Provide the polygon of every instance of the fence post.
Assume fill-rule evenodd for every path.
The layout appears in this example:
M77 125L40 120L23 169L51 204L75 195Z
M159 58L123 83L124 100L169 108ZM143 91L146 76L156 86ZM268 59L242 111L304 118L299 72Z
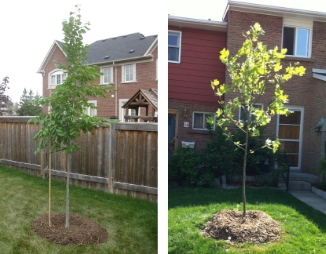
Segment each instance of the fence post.
M109 149L109 170L108 179L109 191L110 193L114 193L114 189L113 187L115 174L115 170L116 152L116 134L115 123L110 123L110 128L109 132L110 134Z

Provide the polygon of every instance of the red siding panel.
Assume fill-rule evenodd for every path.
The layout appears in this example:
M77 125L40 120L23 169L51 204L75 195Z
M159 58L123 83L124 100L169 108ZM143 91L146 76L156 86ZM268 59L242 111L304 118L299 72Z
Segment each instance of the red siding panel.
M177 27L169 26L169 30L180 31L182 32L181 45L181 61L179 64L169 63L169 91L168 93L169 99L173 99L202 102L217 103L218 101L214 94L210 84L211 80L218 78L222 82L224 82L225 67L219 59L220 51L225 47L226 41L226 33L222 32Z

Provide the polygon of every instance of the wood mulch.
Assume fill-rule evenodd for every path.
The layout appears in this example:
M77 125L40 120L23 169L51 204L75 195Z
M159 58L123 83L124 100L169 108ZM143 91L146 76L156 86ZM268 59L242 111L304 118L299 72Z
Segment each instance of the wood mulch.
M211 220L207 222L203 231L202 232L202 236L213 238L217 240L224 240L230 243L247 243L245 242L261 243L274 242L280 240L280 226L278 222L274 220L267 214L261 211L252 210L246 212L246 219L243 223L242 212L243 211L224 210L213 216Z
M65 223L66 217L65 213L52 214L51 217L52 226L49 228L48 221L48 214L45 215L36 219L32 223L32 227L34 232L40 236L47 239L47 240L56 244L67 245L82 245L102 243L108 241L108 235L107 230L103 228L97 223L87 218L77 214L70 214L69 228L65 228Z

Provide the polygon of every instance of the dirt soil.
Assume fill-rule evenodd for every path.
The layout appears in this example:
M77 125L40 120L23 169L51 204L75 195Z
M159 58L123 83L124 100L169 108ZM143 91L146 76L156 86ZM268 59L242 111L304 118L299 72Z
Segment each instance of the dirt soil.
M34 231L40 236L47 239L49 241L57 244L66 245L83 245L101 243L108 241L108 235L107 231L98 224L94 222L87 218L77 214L70 214L69 228L65 228L65 223L66 217L65 213L52 214L51 217L52 226L48 227L48 214L38 218L32 222L32 227Z
M280 240L280 226L278 222L274 220L267 214L261 211L251 210L253 211L247 211L246 220L247 221L243 222L242 215L242 211L224 210L214 215L212 219L206 223L205 228L202 232L202 236L213 238L217 240L224 240L230 243L243 243L247 242L260 243L274 242Z

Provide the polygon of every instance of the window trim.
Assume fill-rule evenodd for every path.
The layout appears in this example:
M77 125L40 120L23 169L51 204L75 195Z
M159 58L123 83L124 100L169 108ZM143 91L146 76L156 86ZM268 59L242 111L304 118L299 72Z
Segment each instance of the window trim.
M107 85L113 83L113 66L102 66L100 70L101 73L103 73L103 75L101 75L100 82L101 85ZM110 69L110 81L107 83L104 82L104 69Z
M134 63L132 64L126 64L121 66L122 70L121 68L122 73L121 78L122 76L122 83L130 83L137 82L136 73L136 64ZM126 81L126 66L133 66L133 80Z
M215 130L216 126L216 113L212 112L207 112L197 111L193 111L192 114L192 129L195 130L209 131L209 129L205 128L196 128L194 127L195 113L200 114L206 114L213 115L214 119L214 123L212 129L213 130Z
M63 81L63 74L65 74L66 76L65 81L67 77L67 74L68 73L64 73L64 71L60 69L55 69L50 72L49 71L48 78L48 89L55 89L57 85L59 85L63 84L62 79ZM60 77L61 83L59 84L57 84L57 77L58 75L62 76ZM54 76L55 74L55 78L56 84L52 84L52 76ZM59 72L56 74L54 73Z
M172 30L168 30L168 36L171 32L171 34L178 34L180 39L179 40L179 47L178 45L179 50L178 61L168 60L169 63L181 63L181 54L182 38L182 32L180 31ZM170 47L169 44L168 47Z
M91 109L92 108L88 107L84 110L84 113L91 117L93 116L97 116L97 108L93 109L94 111L94 115L90 115L90 111ZM89 100L88 103L91 104L89 103L94 103L94 106L97 107L97 100ZM86 111L88 112L85 112Z
M120 107L119 114L119 118L120 122L126 122L124 118L125 113L124 115L124 113L125 109L121 107L127 102L128 102L129 99L119 99L119 109ZM131 113L131 109L129 109L130 114ZM139 111L138 114L139 116Z
M298 167L292 167L291 165L290 169L299 170L301 169L302 157L302 149L303 137L304 119L304 107L296 106L290 106L288 105L284 107L288 108L291 111L300 111L301 113L300 126L300 130L298 142L299 142L298 161ZM279 129L280 115L277 115L276 132L277 137L279 134ZM279 138L279 141L292 141L295 139L283 139Z
M306 21L300 20L283 18L282 35L282 41L281 48L283 48L284 28L284 27L293 28L295 29L295 34L294 49L294 53L293 55L289 55L287 54L284 56L289 57L294 57L307 58L311 58L312 51L312 47L313 27L313 22L311 21ZM307 29L309 32L308 45L308 49L307 56L297 55L296 56L297 40L297 30L299 29Z

